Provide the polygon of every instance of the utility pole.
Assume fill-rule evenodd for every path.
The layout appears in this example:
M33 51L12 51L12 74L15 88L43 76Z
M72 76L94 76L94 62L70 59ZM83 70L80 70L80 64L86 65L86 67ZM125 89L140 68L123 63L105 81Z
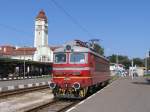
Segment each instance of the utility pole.
M132 66L131 73L132 81L133 79L133 70L134 62L132 57L131 67Z
M117 70L118 71L119 66L118 63L119 65L118 55L117 53L116 58Z
M120 75L119 71L119 67L118 62L119 64L118 57L118 52L116 55L116 71L118 75Z
M150 51L149 49L148 53L147 66L147 70L149 70L149 69L150 61L149 63L150 59Z
M118 53L116 56L116 61L117 67L119 62L118 57Z
M24 79L25 77L25 70L26 72L25 67L25 45L24 48Z
M145 62L146 74L148 72L149 66L148 68L149 62L148 62L150 59L150 51L149 49L148 54L146 51Z
M145 58L145 62L146 74L148 70L148 68L147 57L148 57L146 52Z

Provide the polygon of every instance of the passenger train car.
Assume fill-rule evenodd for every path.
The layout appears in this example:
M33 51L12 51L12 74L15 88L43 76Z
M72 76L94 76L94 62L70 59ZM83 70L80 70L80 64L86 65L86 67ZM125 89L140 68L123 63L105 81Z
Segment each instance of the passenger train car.
M95 88L101 86L106 83L107 83L110 78L109 65L109 61L103 56L102 56L96 52L84 42L78 40L74 40L76 41L73 41L64 45L63 47L59 48L54 51L54 56L53 73L52 78L49 84L49 85L52 90L55 97L60 98L84 98L90 92L94 91Z

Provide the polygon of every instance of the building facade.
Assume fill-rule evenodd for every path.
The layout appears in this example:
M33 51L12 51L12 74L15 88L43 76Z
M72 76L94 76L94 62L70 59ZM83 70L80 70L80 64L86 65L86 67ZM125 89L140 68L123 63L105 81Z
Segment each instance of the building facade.
M28 60L32 60L33 62L33 57L36 50L36 48L30 47L17 47L9 45L2 45L4 46L0 46L0 57L7 58L15 59Z
M34 47L15 47L10 45L6 45L0 46L0 57L5 57L15 59L30 60L44 62L53 62L53 49L54 51L55 47L49 47L48 42L48 20L44 11L42 9L38 14L35 20L35 32L34 43Z

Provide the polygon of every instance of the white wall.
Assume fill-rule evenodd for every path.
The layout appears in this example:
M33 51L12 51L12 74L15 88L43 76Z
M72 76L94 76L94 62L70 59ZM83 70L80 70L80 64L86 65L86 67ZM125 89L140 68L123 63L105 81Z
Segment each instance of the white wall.
M26 56L22 55L18 55L16 56L11 56L12 59L16 59L25 60L23 59L28 60L32 60L33 62L33 55L24 55Z

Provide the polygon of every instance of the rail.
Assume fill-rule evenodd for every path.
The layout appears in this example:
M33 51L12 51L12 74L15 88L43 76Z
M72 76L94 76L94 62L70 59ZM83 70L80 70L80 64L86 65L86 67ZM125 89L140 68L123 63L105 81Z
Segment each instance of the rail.
M0 98L4 98L8 97L19 94L23 94L29 92L35 91L43 89L45 89L49 88L48 85L41 85L43 86L39 86L27 88L14 90L4 92L0 92Z
M31 109L25 112L52 112L50 111L55 112L64 112L68 109L80 102L79 100L73 100L75 101L67 100L55 100L51 102L37 107Z

